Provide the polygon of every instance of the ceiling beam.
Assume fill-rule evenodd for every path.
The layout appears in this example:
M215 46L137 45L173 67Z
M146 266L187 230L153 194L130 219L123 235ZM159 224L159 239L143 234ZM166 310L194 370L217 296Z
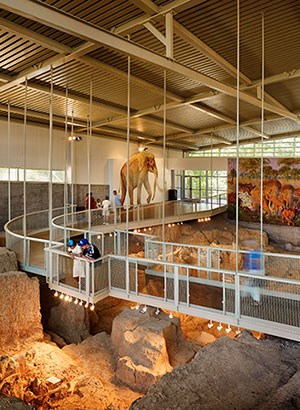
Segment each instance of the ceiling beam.
M64 64L74 59L79 54L85 49L90 47L91 43L87 42L82 45L73 49L72 53L67 55L65 54L60 54L53 57L43 62L37 66L35 66L29 70L25 70L20 73L15 77L14 77L12 81L8 82L0 87L0 93L22 83L35 77L43 74L47 72L51 69L51 65L54 68Z
M147 14L158 13L159 13L159 6L158 6L150 0L130 0L130 2L137 6L139 8Z
M190 2L192 0L175 0L171 2L164 6L159 7L159 11L156 13L149 14L145 14L144 16L139 17L121 25L117 26L112 29L112 32L116 34L124 34L129 32L133 29L142 25L156 17L166 14L174 10L178 7L182 6ZM207 0L199 0L199 4L200 3Z
M202 53L211 60L213 61L220 67L232 76L237 78L237 68L230 63L201 40L182 25L174 19L173 22L174 32L183 40L187 43L192 46L198 51ZM248 85L252 84L252 81L247 76L240 72L240 80L244 83Z
M294 69L292 70L283 72L283 73L264 78L264 85L268 85L273 84L279 82L286 81L292 79L299 78L300 76L300 69ZM245 90L256 87L262 85L262 80L256 80L258 81L253 81L252 85L246 86L242 86L241 88Z
M10 11L59 30L99 45L103 45L149 63L155 65L203 84L210 88L220 91L237 99L237 90L231 86L209 77L193 69L166 58L132 42L117 36L101 28L99 28L69 16L62 12L49 7L44 4L37 3L30 0L0 0L0 6L6 10ZM298 122L298 117L288 111L275 106L264 101L264 109L275 113L281 116L289 118ZM261 108L263 102L251 95L241 91L239 95L240 100Z
M211 60L228 73L236 79L238 74L237 68L230 63L201 40L173 18L173 23L174 31L179 37L187 43L194 47L198 51L199 51ZM251 79L241 72L239 74L240 78L240 82L245 83L244 88L243 88L241 84L241 89L246 89L251 87L253 83ZM265 97L270 103L274 104L283 109L288 111L286 107L279 102L265 91L264 93Z

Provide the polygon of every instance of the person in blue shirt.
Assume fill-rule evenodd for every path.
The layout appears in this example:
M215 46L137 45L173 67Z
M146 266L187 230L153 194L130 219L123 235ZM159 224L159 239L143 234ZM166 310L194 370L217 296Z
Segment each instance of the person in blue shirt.
M257 249L257 241L254 239L250 239L245 241L245 245L248 249L248 251L244 256L243 268L246 273L256 275L263 276L263 272L262 255L261 251ZM244 296L250 293L250 295L254 301L255 304L260 304L261 300L260 290L261 280L256 278L250 278L250 277L246 279L245 284L249 289L249 292L241 292Z
M80 246L83 252L83 256L87 258L87 259L94 260L100 258L101 256L99 249L94 245L90 243L89 242L86 238L82 238L79 242L79 246Z
M121 198L117 191L118 190L113 190L114 201L114 205L116 214L116 218L119 223L121 220L121 209L122 205L121 202Z

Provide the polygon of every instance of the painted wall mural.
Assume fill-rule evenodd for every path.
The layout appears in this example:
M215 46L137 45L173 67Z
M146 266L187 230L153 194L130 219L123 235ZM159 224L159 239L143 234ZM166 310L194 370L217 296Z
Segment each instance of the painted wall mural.
M264 223L280 224L292 226L300 226L300 159L290 158L264 158L263 163L262 206L263 219ZM260 221L261 187L261 159L257 158L239 158L239 179L238 210L240 220L258 222ZM234 219L236 214L236 192L237 160L232 158L228 160L228 214L230 218Z

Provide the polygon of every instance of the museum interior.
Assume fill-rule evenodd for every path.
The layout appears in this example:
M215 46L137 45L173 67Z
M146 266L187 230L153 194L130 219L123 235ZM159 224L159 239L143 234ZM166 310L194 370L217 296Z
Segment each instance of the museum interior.
M0 114L1 136L0 165L0 408L7 402L11 409L113 410L192 409L277 409L300 408L300 393L294 382L300 374L299 362L300 354L300 151L300 2L293 0L0 0ZM217 379L213 371L215 367L226 369ZM237 387L228 395L227 382Z

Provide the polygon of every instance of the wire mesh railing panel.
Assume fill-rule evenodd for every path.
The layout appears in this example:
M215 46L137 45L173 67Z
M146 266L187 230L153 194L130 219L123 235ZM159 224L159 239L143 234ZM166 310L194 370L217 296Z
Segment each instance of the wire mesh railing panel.
M94 293L97 294L98 292L102 292L109 289L108 264L108 260L106 259L94 263ZM92 282L92 268L90 271L91 277L90 281L91 285L91 289L93 287Z
M138 266L136 262L130 262L128 263L129 275L129 292L134 293L136 293L137 289L138 279Z
M124 260L112 258L110 260L110 278L111 288L113 289L126 290L126 261Z
M189 299L188 294L188 278L190 269L179 268L178 283L178 304L184 304L188 303Z
M27 240L28 251L27 252L28 256L27 261L28 264L33 267L37 267L45 269L45 256L44 249L47 245L47 243L43 242L38 242L30 240Z
M158 264L150 264L146 265L138 264L138 289L139 293L144 295L157 297L164 298L164 273L163 266Z
M19 262L23 262L24 260L24 241L26 240L12 235L10 233L6 233L6 247L10 250L15 252L16 254L17 259Z
M289 255L274 255L268 254L264 256L264 260L265 272L266 276L271 276L283 278L290 279L300 280L300 258L295 258Z
M223 313L225 314L229 313L232 314L236 313L236 307L235 298L236 294L235 285L235 275L233 274L224 274L221 279L222 279L223 287L223 298L222 302L223 306Z
M279 282L271 279L263 278L253 278L249 275L240 279L240 300L240 310L241 316L245 316L297 327L300 327L300 283L298 284L285 282Z

